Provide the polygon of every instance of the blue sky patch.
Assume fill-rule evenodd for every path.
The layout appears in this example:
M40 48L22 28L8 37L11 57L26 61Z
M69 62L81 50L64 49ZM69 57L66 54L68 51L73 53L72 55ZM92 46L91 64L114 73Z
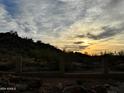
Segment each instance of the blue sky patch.
M16 0L0 0L0 4L1 3L5 6L6 12L7 10L9 14L13 17L15 17L18 11L19 11L18 6L18 4L14 1Z

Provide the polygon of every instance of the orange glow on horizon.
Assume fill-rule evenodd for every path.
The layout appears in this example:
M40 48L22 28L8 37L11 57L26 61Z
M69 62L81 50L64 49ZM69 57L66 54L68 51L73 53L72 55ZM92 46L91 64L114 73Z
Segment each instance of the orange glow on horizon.
M103 51L103 53L106 52L116 52L124 50L122 47L123 46L113 45L106 45L102 44L104 45L97 44L96 45L92 45L81 51L82 53L86 53L85 52L91 55L98 54L98 55L102 53Z

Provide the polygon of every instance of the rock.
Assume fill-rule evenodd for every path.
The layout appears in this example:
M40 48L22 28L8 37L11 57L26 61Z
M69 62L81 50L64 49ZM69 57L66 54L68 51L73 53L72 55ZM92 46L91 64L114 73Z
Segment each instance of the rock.
M96 93L107 93L107 88L103 86L100 85L95 87Z
M63 93L87 93L89 92L85 89L79 86L73 86L69 87L66 87L63 91Z

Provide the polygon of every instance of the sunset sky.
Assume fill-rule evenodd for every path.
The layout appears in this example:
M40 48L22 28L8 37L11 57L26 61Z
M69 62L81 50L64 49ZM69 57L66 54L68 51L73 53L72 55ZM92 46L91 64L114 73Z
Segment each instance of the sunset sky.
M48 43L62 49L69 51L87 52L90 54L100 53L102 51L117 51L124 50L124 0L0 0L0 32L7 32L11 30L17 31L20 36L25 37L33 38L35 40L40 40L43 42Z

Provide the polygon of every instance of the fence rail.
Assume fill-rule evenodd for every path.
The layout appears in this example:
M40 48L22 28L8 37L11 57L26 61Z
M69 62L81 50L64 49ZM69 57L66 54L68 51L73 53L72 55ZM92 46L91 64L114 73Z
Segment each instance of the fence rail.
M109 71L108 62L104 60L102 60L102 63L104 63L103 65L104 69L103 72L99 73L96 72L92 73L82 73L84 72L80 73L82 72L72 73L74 72L70 73L67 73L65 70L64 63L62 62L60 62L59 69L59 71L52 71L46 72L48 71L44 72L23 72L22 69L23 69L22 64L23 64L22 61L22 57L20 57L19 59L18 57L18 62L16 62L16 68L15 72L8 72L0 71L0 75L6 75L10 74L22 77L32 77L47 78L87 78L85 79L89 78L92 79L90 78L98 79L96 78L101 79L124 79L124 73L116 72L111 72Z

